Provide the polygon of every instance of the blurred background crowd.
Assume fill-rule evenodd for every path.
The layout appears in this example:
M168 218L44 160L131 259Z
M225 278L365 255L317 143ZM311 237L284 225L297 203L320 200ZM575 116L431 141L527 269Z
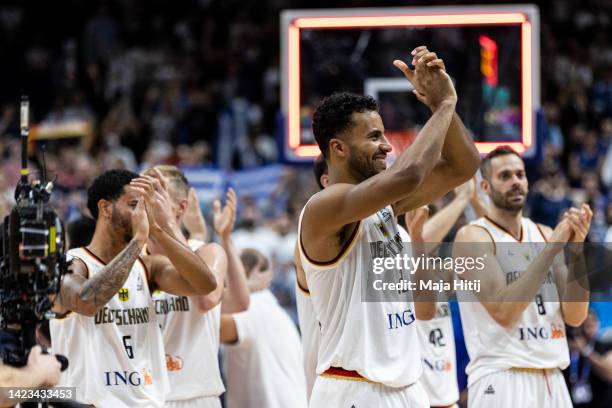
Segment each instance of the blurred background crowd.
M67 199L59 199L62 212L70 220L83 208L80 193L101 170L113 167L136 169L162 163L240 170L279 162L279 12L286 8L368 6L365 1L319 1L279 0L262 2L198 0L179 2L169 7L166 2L137 0L80 2L76 0L63 0L49 4L31 1L4 2L0 9L0 151L2 155L0 182L0 213L6 212L18 171L18 100L22 92L30 96L39 139L54 139L36 143L39 160L41 144L46 146L47 170ZM539 160L530 175L532 190L530 205L531 215L538 222L555 225L559 211L574 201L588 201L597 210L592 232L593 241L604 241L612 220L612 208L608 204L608 191L612 184L612 45L610 41L612 6L608 0L573 1L565 0L541 3L542 118L539 131L544 139ZM289 186L308 178L295 175L304 169L288 168L284 179ZM447 1L414 1L409 5L451 4ZM375 6L399 6L399 2L379 1ZM301 207L299 203L287 202L287 211Z
M275 294L295 317L292 260L299 210L316 188L311 169L282 162L280 104L280 62L279 11L289 8L420 6L450 5L451 1L391 1L333 0L190 0L171 3L158 0L85 1L61 0L50 2L26 1L2 1L0 13L0 218L12 207L14 187L19 175L19 95L29 94L37 142L32 144L37 154L30 168L41 168L43 146L48 178L57 180L53 201L67 222L85 213L85 189L102 170L119 167L136 170L164 163L190 168L214 168L233 175L272 164L279 175L266 197L253 197L238 190L240 197L237 243L254 243L275 261ZM538 126L540 138L539 154L529 164L530 194L528 212L535 221L554 227L561 212L574 203L589 202L595 213L589 239L593 242L612 242L612 3L608 0L558 0L554 2L532 1L540 6L542 103ZM455 4L481 4L490 2L465 0Z

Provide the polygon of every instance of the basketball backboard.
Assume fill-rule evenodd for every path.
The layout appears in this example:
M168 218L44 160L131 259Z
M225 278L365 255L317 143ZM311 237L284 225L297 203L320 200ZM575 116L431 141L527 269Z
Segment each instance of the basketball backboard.
M525 156L534 154L535 112L540 107L539 48L539 10L534 5L509 5L505 6L451 6L447 7L293 10L284 11L281 16L282 78L282 110L285 118L284 135L285 157L290 161L310 161L320 153L310 129L312 112L322 98L336 91L348 91L373 95L379 102L387 132L395 138L405 138L400 144L404 147L427 119L428 113L410 92L411 86L392 65L392 59L399 58L409 63L411 49L419 45L427 45L445 60L447 69L454 81L459 95L458 111L473 134L480 152L485 153L501 145L509 145Z

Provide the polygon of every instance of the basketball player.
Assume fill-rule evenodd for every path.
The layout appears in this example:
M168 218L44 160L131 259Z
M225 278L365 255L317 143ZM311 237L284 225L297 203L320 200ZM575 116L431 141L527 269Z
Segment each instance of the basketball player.
M96 222L93 239L87 247L72 249L68 253L72 260L69 273L64 277L58 302L63 309L73 312L63 319L51 321L51 335L54 352L66 355L70 363L60 382L64 386L75 386L79 402L102 407L161 407L169 390L162 338L155 315L152 291L158 289L179 295L206 295L216 289L215 277L205 262L175 236L176 227L174 219L169 212L169 205L158 182L154 192L145 196L129 183L139 175L125 170L110 170L97 177L88 191L88 208ZM161 247L167 256L150 255L140 258L140 254L149 237Z
M313 164L313 170L316 182L320 190L324 189L329 183L329 178L327 164L325 159L323 155L319 155L315 160Z
M300 259L297 242L294 251L294 262L296 270L296 304L303 351L305 376L306 376L307 392L308 400L310 398L316 377L317 356L319 345L320 331L311 300L303 268ZM316 182L321 190L327 186L329 182L329 178L325 158L320 154L315 161L313 167Z
M294 257L296 272L296 298L298 317L304 355L304 367L306 375L308 398L310 398L316 377L317 356L320 338L320 331L306 282L306 278L301 264L298 247L296 242ZM406 220L406 225L411 227L411 233L413 229L417 236L422 237L421 232L424 224L427 219L428 210L427 206L422 206L405 214ZM321 154L315 161L313 167L315 178L320 189L327 187L329 180L326 162ZM398 225L398 228L403 242L410 242L410 236L407 231ZM420 242L432 242L421 239ZM432 235L438 232L430 231ZM442 215L448 214L441 211Z
M459 399L459 392L456 371L456 362L455 343L452 319L449 302L445 299L436 302L435 315L429 320L417 320L417 327L422 351L423 365L423 375L420 380L429 398L431 407L456 407L456 403ZM463 213L469 203L479 216L483 215L482 210L485 206L479 201L476 189L475 178L454 189L456 194L452 201L435 213L431 218L427 219L422 228L415 227L406 213L406 225L410 227L410 236L408 240L415 246L420 242L426 246L428 254L438 251L436 246L440 244ZM436 279L451 280L449 275L440 271Z
M261 279L261 275L271 275L269 263L263 254L254 249L244 249L241 256L252 287L251 304L247 311L234 314L223 314L221 319L221 341L225 343L224 352L224 369L227 386L226 404L227 408L307 408L306 382L302 360L302 349L298 333L292 320L269 290L270 279ZM267 281L267 286L261 287L262 281Z
M431 407L455 407L459 397L459 393L456 374L456 361L455 344L451 313L448 301L437 301L435 310L419 319L417 326L422 353L423 365L423 375L420 380L429 398ZM486 207L478 196L474 178L455 189L455 198L432 217L423 222L418 222L418 209L406 214L406 226L412 225L410 236L400 227L400 232L405 242L410 242L413 250L421 250L423 254L432 254L437 248L469 204L479 217L485 214ZM437 271L434 279L449 282L452 278L443 271ZM417 94L418 99L432 109L431 105L424 96ZM442 63L439 68L446 70ZM427 212L423 216L427 218Z
M218 361L220 321L221 311L236 312L247 310L249 302L249 293L245 273L237 251L232 243L231 234L235 219L236 207L236 193L230 188L227 193L227 202L222 211L219 200L214 201L214 226L222 245L184 238L180 231L176 231L177 236L197 254L211 269L216 277L217 288L208 295L191 297L174 295L169 293L158 291L154 294L156 312L160 318L166 356L166 362L170 384L170 392L166 397L166 407L184 407L221 408L219 397L225 390L221 377ZM161 181L167 189L176 226L182 225L188 206L189 184L184 174L174 166L162 165L145 172ZM138 179L131 182L148 193L154 189L150 179ZM148 242L147 249L151 253L164 253L155 242ZM226 277L228 284L227 289L223 290ZM199 208L199 203L191 202Z
M472 177L478 165L478 154L455 113L456 95L451 81L447 74L436 65L442 61L424 47L413 50L415 70L411 70L401 61L394 62L420 94L424 94L433 108L433 114L410 147L398 157L392 167L386 169L386 156L391 151L375 101L370 97L341 93L325 98L315 112L313 119L314 135L327 163L329 172L329 186L313 196L305 206L300 219L299 244L300 258L321 332L316 379L310 402L311 407L428 407L428 398L417 381L422 372L419 346L414 322L420 306L416 310L408 295L402 301L362 303L362 277L367 278L372 259L404 251L398 233L394 214L401 214L433 200ZM371 254L372 245L382 251Z
M470 407L543 407L568 408L572 406L566 385L560 370L569 365L569 354L564 325L579 326L587 315L589 292L583 278L577 279L573 268L569 270L558 255L569 240L572 244L572 256L580 261L579 249L587 234L592 216L590 208L584 204L580 210L571 208L554 230L522 216L528 185L523 161L515 151L508 147L500 147L489 153L482 161L481 168L483 179L481 185L491 202L487 215L462 228L457 235L454 247L455 256L480 257L485 261L483 271L469 270L460 276L466 281L480 279L480 292L476 292L479 301L460 301L460 310L470 362L466 370L468 375L468 398Z
M427 393L432 407L441 407L452 406L459 398L459 394L456 375L456 361L454 337L451 314L448 302L437 302L435 316L427 320L419 319L417 326L423 354L424 371L420 381ZM455 189L455 198L429 219L427 205L405 214L407 227L410 231L410 235L400 226L398 226L403 242L420 242L429 246L440 243L455 224L469 203L479 216L483 215L484 204L478 198L475 177ZM299 260L299 253L296 245L295 263L296 267L296 295L298 316L304 352L304 361L309 399L316 376L317 353L320 335L309 292L301 281L305 282L305 276ZM313 168L316 180L321 190L328 185L327 165L322 155L315 160ZM436 248L429 248L430 252Z

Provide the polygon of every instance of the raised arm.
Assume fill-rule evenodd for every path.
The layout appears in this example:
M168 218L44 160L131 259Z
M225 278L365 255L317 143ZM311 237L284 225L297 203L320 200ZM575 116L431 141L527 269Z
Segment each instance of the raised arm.
M218 200L213 204L214 214L214 228L219 237L219 241L226 253L228 258L227 281L227 289L224 291L222 299L222 313L237 313L248 309L250 302L250 293L245 269L240 257L238 249L234 245L231 235L236 220L237 199L235 191L230 188L226 195L226 205L221 211L221 204Z
M458 114L454 112L445 138L440 157L426 183L411 195L397 202L394 207L398 215L424 204L429 203L442 196L458 185L470 179L478 169L480 158L479 154L474 144ZM433 52L429 52L425 46L415 48L413 52L413 66L425 65L430 69L438 69L445 72L444 62ZM433 111L436 105L431 102L427 89L421 87L417 80L414 92L418 99ZM410 68L404 63L400 61L395 65L408 77Z
M401 154L390 168L358 184L334 184L316 194L307 207L304 216L304 236L307 240L317 235L334 235L343 227L367 217L381 208L400 200L429 184L422 182L427 178L438 161L444 141L456 105L456 94L450 78L443 70L428 69L421 63L414 72L408 69L405 73L410 82L419 82L423 88L427 90L434 107L434 113L422 129L412 145ZM384 129L374 129L369 137L376 138L383 138L382 133ZM309 230L311 224L317 230L313 232ZM334 138L330 149L334 149Z
M423 230L423 240L427 243L441 243L446 236L457 221L470 201L475 189L475 179L471 179L455 189L455 196L453 200L433 215L425 224Z
M215 276L209 265L189 247L170 210L170 201L165 183L162 177L156 178L144 175L131 181L130 187L143 193L145 200L149 217L150 231L150 238L170 262L172 269L167 263L161 263L159 257L147 257L150 274L150 284L157 288L170 293L183 294L186 290L186 285L191 286L192 294L208 294L217 288L217 282Z
M462 227L457 234L453 248L453 257L481 258L485 268L481 270L467 270L462 274L457 274L459 278L470 281L480 280L480 291L475 291L475 295L489 314L496 322L505 327L512 327L528 306L532 303L535 296L540 289L546 274L550 269L557 255L561 252L571 233L571 227L567 221L562 221L556 228L551 237L551 241L544 248L531 262L526 270L513 283L507 284L504 275L495 255L496 248L490 237L489 233L479 226L469 225Z
M427 253L423 236L423 228L428 219L429 209L427 206L422 206L405 214L406 225L411 239L411 255L413 258L420 257L425 257ZM414 278L417 284L417 288L414 294L415 309L416 315L419 320L429 320L435 317L436 307L436 296L430 291L420 291L420 282L434 278L430 270L420 266L416 270L414 274Z
M200 290L195 287L183 276L179 272L176 266L171 262L167 256L161 255L149 255L142 257L149 272L150 288L154 290L159 289L165 292L180 296L192 296L196 301L196 306L202 311L206 311L214 307L207 303L203 304L197 300L202 294ZM212 273L216 283L216 276L221 275L225 275L225 271L227 267L227 258L221 246L215 243L212 243L201 246L197 251L193 252L209 269Z
M481 198L478 187L478 183L474 183L476 187L472 196L469 202L476 215L477 218L483 217L487 214L488 210L487 206L487 202ZM476 180L476 176L474 179Z
M227 273L224 273L220 280L218 274L218 288L210 294L205 296L199 296L196 303L201 311L207 311L221 302L222 313L235 313L248 309L250 299L250 295L245 271L239 256L239 253L232 240L231 235L235 221L237 200L235 191L230 188L226 194L226 204L222 210L220 201L216 200L213 204L214 218L214 228L219 240L221 246L227 256Z
M556 259L553 270L561 302L561 310L565 323L574 327L580 326L587 317L588 313L590 291L582 245L588 233L590 224L593 214L588 205L584 204L580 211L574 208L570 209L566 216L573 232L569 247L569 269L561 256ZM553 233L549 226L539 225L546 239L550 240Z
M62 309L93 317L121 288L128 277L134 263L140 254L148 236L149 226L144 200L140 199L132 215L132 224L133 238L123 250L97 273L89 278L87 268L84 263L76 258L70 265L69 272L64 276L61 286L60 293L56 302Z
M205 220L202 214L198 197L195 189L191 187L188 194L188 203L187 208L183 217L183 224L189 233L189 239L198 240L204 242L208 242L209 237L208 235L208 231Z

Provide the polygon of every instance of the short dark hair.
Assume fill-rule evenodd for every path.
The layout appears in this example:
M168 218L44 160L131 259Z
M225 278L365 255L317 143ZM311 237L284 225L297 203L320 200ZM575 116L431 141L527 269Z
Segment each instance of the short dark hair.
M490 164L491 160L497 157L508 155L515 155L520 158L520 154L509 146L501 146L496 148L490 152L481 160L480 167L482 177L487 180L490 180L491 175L490 172Z
M87 193L88 195L87 206L93 218L96 220L98 219L98 202L103 199L111 201L117 200L123 193L123 187L128 184L134 179L138 177L138 174L127 170L115 169L104 172L97 177L89 188Z
M329 141L340 133L350 127L352 120L352 114L356 112L378 111L378 104L373 97L344 92L340 93L335 93L323 99L314 112L312 125L315 138L322 153L325 158L329 157Z
M68 223L67 229L70 248L77 248L89 245L94 235L96 224L92 218L82 215L82 216Z
M326 161L323 155L319 155L316 159L313 166L313 169L316 181L321 191L324 187L321 182L321 176L326 174L328 173L328 169Z

